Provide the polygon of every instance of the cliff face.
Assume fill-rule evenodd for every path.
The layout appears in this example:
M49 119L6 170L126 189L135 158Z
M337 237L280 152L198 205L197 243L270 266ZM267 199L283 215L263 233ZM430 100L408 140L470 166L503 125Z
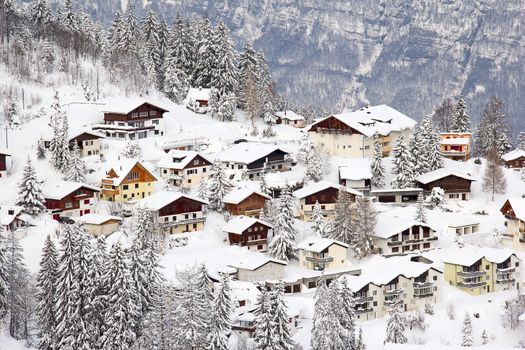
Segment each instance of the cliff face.
M525 3L521 0L440 0L436 1L398 0L221 0L159 0L141 1L134 0L139 11L149 6L171 17L178 11L188 15L195 14L206 15L215 22L220 19L227 23L239 43L243 40L250 40L266 53L279 89L300 102L320 104L336 111L367 103L373 104L386 103L417 119L430 112L444 97L462 95L467 97L473 118L477 120L489 95L496 93L503 99L516 131L525 127L525 122L520 102L525 98L525 39ZM121 6L119 0L89 0L82 3L90 12L106 21L113 16L106 11Z

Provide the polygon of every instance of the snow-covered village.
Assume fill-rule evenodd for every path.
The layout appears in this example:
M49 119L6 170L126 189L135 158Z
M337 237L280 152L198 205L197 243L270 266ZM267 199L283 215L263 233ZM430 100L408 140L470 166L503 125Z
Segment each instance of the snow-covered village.
M523 112L506 108L525 96L519 89L503 94L488 82L432 90L432 103L425 99L414 114L414 100L399 94L392 100L388 78L382 80L384 92L370 92L363 79L353 78L340 104L323 103L330 79L308 82L307 78L296 80L298 89L283 87L284 76L296 73L275 52L288 43L302 40L283 24L271 43L261 41L264 26L239 2L217 1L225 8L232 5L233 20L217 10L204 11L169 0L106 2L70 0L0 1L0 350L333 350L506 349L525 348L525 130ZM263 20L285 14L273 0L257 10ZM316 84L324 93L308 104L299 94L304 85ZM285 18L302 21L296 1L289 1ZM423 92L435 82L415 77ZM331 70L329 60L312 70ZM383 63L402 71L405 63ZM363 76L372 74L363 66L356 68Z

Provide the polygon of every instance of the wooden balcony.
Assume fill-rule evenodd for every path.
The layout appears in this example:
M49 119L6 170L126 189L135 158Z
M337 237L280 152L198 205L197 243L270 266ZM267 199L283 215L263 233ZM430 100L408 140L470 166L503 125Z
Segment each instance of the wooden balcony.
M192 218L181 220L164 222L160 222L158 226L165 227L172 227L182 225L198 223L204 222L206 221L206 217L198 217L196 218Z
M383 294L386 296L395 295L401 295L404 291L405 290L401 288L397 288L395 289L387 290L383 290Z
M513 284L515 281L515 279L513 278L508 279L504 278L506 279L501 279L497 278L496 281L497 284Z
M316 263L320 263L324 264L325 263L329 263L333 261L334 260L333 257L325 256L327 257L314 257L306 256L306 260L309 261Z
M474 277L485 276L487 272L478 270L479 271L461 271L457 273L459 275L457 276L466 277Z
M476 282L458 282L458 286L466 288L470 288L484 286L486 285L486 281L480 281Z

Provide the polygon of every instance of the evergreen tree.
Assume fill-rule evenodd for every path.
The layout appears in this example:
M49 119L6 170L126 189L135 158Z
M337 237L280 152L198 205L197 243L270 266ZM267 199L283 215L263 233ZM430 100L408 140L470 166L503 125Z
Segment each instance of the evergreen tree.
M45 151L46 151L43 139L41 138L40 138L37 143L37 159L45 159Z
M464 347L471 347L474 345L473 342L473 331L472 326L471 319L468 313L469 312L467 312L464 319L462 329L462 337L461 346Z
M347 285L347 281L345 276L341 277L330 284L329 291L330 296L329 299L331 301L335 318L343 331L340 335L347 347L351 349L355 348L356 341L355 337L356 333L356 315L354 309L354 303L353 293Z
M213 310L213 314L211 324L211 330L208 336L208 345L207 349L212 350L228 350L228 337L231 331L231 321L230 316L232 312L232 308L231 291L229 283L229 277L226 275L222 275L217 295L214 301Z
M53 130L53 137L50 143L51 160L54 167L58 170L64 172L66 171L70 156L69 152L68 129L68 122L67 117L63 111L60 102L58 92L55 92L54 100L51 106L51 113L49 117L51 126Z
M220 97L219 94L218 90L214 87L213 86L210 90L208 104L208 111L211 117L216 119L218 118L219 102Z
M40 52L39 56L40 62L45 72L50 73L53 69L54 64L56 59L55 56L54 52L54 48L51 43L47 40L43 40L41 43L40 48Z
M228 179L220 162L216 160L212 167L210 181L208 187L208 197L209 205L210 209L219 211L223 209L223 205L224 205L222 201L226 194L229 192L232 185Z
M128 6L126 10L123 15L123 19L119 35L119 40L117 44L117 48L120 53L131 56L138 55L137 41L139 37L139 29L138 20L135 14L134 8L132 4L128 2Z
M293 200L289 188L285 188L282 192L277 207L277 213L274 224L274 236L268 247L268 253L278 259L288 261L292 258L295 258L294 246L297 234L294 215Z
M366 350L366 346L363 339L363 335L362 328L359 328L358 335L358 336L356 340L355 350Z
M173 63L168 63L165 70L164 87L164 91L170 99L176 103L181 103L185 96L188 90L188 77L184 71Z
M205 18L197 23L199 35L198 34L196 45L196 56L194 56L194 62L193 81L196 86L205 87L209 87L216 74L216 69L218 65L217 54L219 44L215 40L216 36L209 19Z
M489 344L488 343L489 341L489 337L487 331L484 329L481 336L482 344L483 345Z
M506 153L512 149L510 133L510 127L505 114L503 111L503 102L499 97L492 95L488 101L475 134L476 142L476 150L478 155L483 156L487 156L492 149L496 149L499 155Z
M36 173L33 167L30 159L29 158L24 168L22 180L18 185L19 188L17 205L22 206L27 214L34 216L37 215L46 210L46 208L43 204L45 200L40 187L40 181L36 178Z
M8 262L7 245L5 241L4 234L4 228L0 224L0 314L5 315L7 304L7 300L8 288L9 288L7 279L8 271L7 272L8 266Z
M81 182L81 183L85 182L85 176L87 172L86 167L84 160L80 156L80 154L77 143L75 141L73 148L67 171L66 178L68 181Z
M374 135L374 150L372 164L371 162L372 182L373 186L381 188L385 186L385 170L384 166L382 162L382 153L383 153L381 140L379 134L376 132Z
M122 149L121 155L126 158L135 159L140 159L142 156L142 151L140 146L138 142L138 140L128 140L126 144L123 150Z
M413 166L413 172L415 177L427 172L428 162L426 157L426 153L422 132L422 128L420 125L416 125L410 138L408 146Z
M255 318L255 323L254 321L255 329L253 336L254 342L256 349L272 349L272 336L273 338L272 329L272 316L270 313L272 310L272 308L269 291L263 287L257 299L256 308L254 312L256 317Z
M491 198L493 202L495 194L505 193L507 185L505 175L502 169L499 164L501 160L496 150L493 149L488 155L483 178L483 182L482 187L485 192L491 193Z
M410 152L406 144L405 144L403 136L399 136L399 137L393 151L393 164L392 173L394 177L391 182L392 188L397 188L401 189L413 187L414 183L414 168Z
M398 307L393 307L389 314L389 317L387 321L386 338L384 343L393 343L402 344L407 343L407 338L405 335L405 318L401 311L400 311Z
M365 257L373 253L374 249L373 237L376 223L376 212L374 206L369 197L357 197L356 202L357 206L355 224L354 223L355 233L351 241L351 245L357 258L360 259Z
M166 79L177 70L177 75L183 86L188 87L190 77L193 71L191 49L188 31L180 14L178 12L174 19L173 26L168 36L165 62L166 70ZM168 70L172 70L170 74L168 74Z
M423 119L421 126L422 150L423 156L420 156L420 161L426 162L426 166L421 166L421 170L424 170L424 172L433 171L444 167L443 156L441 152L440 141L441 138L439 133L435 129L432 123L431 117L427 115Z
M340 189L335 207L335 217L332 225L332 229L330 234L330 238L337 240L344 243L350 244L352 239L354 230L354 226L353 222L355 217L355 207L352 202L350 193L343 189Z
M317 290L315 296L313 323L313 327L310 342L312 350L327 350L344 349L345 345L342 338L343 331L340 325L331 311L333 310L333 304L324 280L321 280L318 284Z
M237 58L237 54L234 47L234 44L229 33L229 30L221 20L219 23L214 34L217 45L216 52L216 59L217 65L215 68L215 72L211 79L211 86L217 88L221 97L227 94L233 94L237 87L238 82L239 82L238 69L236 65Z
M318 150L312 145L312 146L308 153L306 160L306 164L307 168L305 174L306 178L313 181L318 181L322 180L324 171L321 156Z
M57 324L55 313L55 298L57 278L58 258L58 251L50 235L48 235L44 243L40 265L40 270L37 277L37 285L38 291L36 296L38 303L37 309L40 328L40 342L38 348L42 350L50 350L55 349L55 331Z
M325 226L323 212L321 208L321 206L318 201L316 201L312 211L312 214L309 221L312 223L311 227L315 235L321 237L323 232L324 224Z
M208 189L207 182L204 180L202 180L199 184L199 186L197 192L199 198L204 199L208 198Z
M284 287L282 283L279 283L273 287L269 294L270 304L270 314L272 318L272 328L274 328L272 332L274 336L271 339L273 349L280 350L291 350L295 348L295 345L291 337L287 312L287 307L284 301Z
M302 133L299 142L299 148L297 154L297 160L302 163L307 165L308 154L313 147L314 147L309 137L308 133Z
M518 136L517 140L517 144L516 146L518 149L525 150L525 132L523 131L521 131Z
M424 197L423 193L420 193L417 198L417 202L415 220L416 221L420 222L425 223L427 222L425 209L424 206Z
M231 121L235 120L235 112L237 103L237 99L233 93L227 93L222 95L219 101L219 104L217 112L217 118L221 121Z
M239 104L241 108L245 109L247 101L255 88L255 86L257 79L256 67L257 65L257 55L255 51L250 43L245 43L244 47L239 59L239 74L240 80L238 98L239 96Z
M268 185L266 180L267 172L263 172L260 177L260 181L259 188L260 192L269 195L271 194L271 191Z
M451 131L460 132L464 133L465 132L470 132L471 124L470 117L467 113L465 100L461 96L456 104L454 108L452 119Z
M46 0L36 0L30 8L30 13L31 19L36 25L41 26L49 23L51 18L51 12L48 4Z

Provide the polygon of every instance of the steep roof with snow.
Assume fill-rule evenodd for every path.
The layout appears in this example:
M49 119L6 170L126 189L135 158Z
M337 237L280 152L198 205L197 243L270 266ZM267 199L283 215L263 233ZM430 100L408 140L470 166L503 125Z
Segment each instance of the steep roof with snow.
M271 224L253 217L243 216L233 216L227 223L223 228L222 231L229 233L232 233L240 235L247 229L253 225L257 223L264 225L271 228L272 226Z
M116 97L103 101L104 104L100 107L100 110L105 113L127 114L146 103L156 107L168 113L168 109L164 108L160 102L149 99L139 98L124 98Z
M218 154L219 159L224 162L233 162L237 163L248 164L253 162L259 159L266 157L271 153L279 150L287 154L289 153L283 150L279 146L271 144L250 142L244 142L232 145L230 148Z
M300 242L297 246L298 249L319 253L323 251L331 246L335 244L341 246L345 248L349 248L349 245L339 241L322 237L318 237L312 236Z
M393 131L400 131L404 129L415 127L416 121L391 107L383 104L383 105L364 107L352 112L348 112L335 115L323 119L320 121L333 117L362 134L369 137L373 136L376 132L385 136L389 134ZM320 122L319 120L316 124Z
M525 198L511 198L507 200L509 203L516 217L517 218L523 221L525 221Z
M104 138L106 137L102 134L94 131L90 129L85 128L81 128L81 129L74 130L73 132L69 133L68 138L68 140L71 140L83 134L88 134L93 136L97 138Z
M0 148L0 155L12 156L10 155L12 155L8 150L4 148Z
M457 137L455 138L450 138L442 139L438 142L441 144L446 145L467 145L470 143L470 139L469 138Z
M356 180L371 179L372 175L370 161L368 158L357 158L345 160L345 164L339 168L339 175L340 179L349 180Z
M193 151L188 151L172 149L157 163L157 167L162 168L178 169L179 170L184 169L195 157L199 156L211 163L213 162L208 159L203 155L197 152Z
M137 202L138 205L146 208L153 211L157 211L172 203L177 200L181 198L185 198L199 202L207 205L206 201L200 198L184 194L180 192L160 191L138 201Z
M111 162L107 162L104 168L106 172L106 174L112 170L113 170L118 177L111 178L114 185L118 186L124 181L127 176L136 165L143 168L156 180L156 176L140 162L134 159L124 158L119 158L121 159Z
M409 217L403 216L399 216L390 212L384 212L378 214L376 218L376 224L374 232L374 236L383 239L387 239L408 229L413 226L417 225L425 227L428 227L433 230L436 231L436 230L428 224L416 221Z
M495 263L502 263L516 253L509 249L499 249L487 247L478 247L470 245L466 245L461 248L457 247L450 248L444 251L442 255L442 259L444 263L447 263L464 266L471 266L483 257L490 262Z
M238 269L243 269L253 271L268 263L273 263L285 266L287 265L287 262L269 257L261 253L253 253L249 257L237 260L230 263L227 265Z
M224 203L233 204L238 204L253 194L256 194L261 196L269 200L272 198L270 196L259 191L248 188L240 188L242 189L237 189L230 192L224 197L223 201Z
M468 180L472 181L476 181L474 177L470 176L469 174L465 174L448 168L441 168L436 170L428 172L417 177L417 181L423 184L427 184L449 176L454 176Z
M184 103L188 103L190 101L194 101L203 100L208 101L210 97L211 88L202 88L198 87L200 88L190 88L184 100Z
M43 189L43 195L45 199L60 200L70 194L74 192L83 187L97 192L101 190L98 187L92 186L84 183L69 181L60 180L53 183L46 184Z
M285 119L293 121L304 120L306 119L303 116L299 115L294 112L290 110L286 110L288 111L280 111L275 113L276 116L282 119Z
M0 208L0 225L10 225L17 217L22 212L23 208L24 207L11 205L12 206L6 205L2 205Z
M501 156L502 159L507 162L510 161L517 159L521 157L525 157L525 151L520 149L515 149Z
M321 180L321 181L308 185L300 189L293 192L293 196L299 199L301 199L319 192L327 189L332 188L339 190L341 189L341 185L325 180ZM349 188L343 188L346 191L357 196L362 196L362 193L356 190Z
M101 225L109 221L115 220L116 221L122 221L122 218L117 216L101 214L93 213L89 213L91 214L86 214L78 218L77 221L81 222L85 224L97 225Z

